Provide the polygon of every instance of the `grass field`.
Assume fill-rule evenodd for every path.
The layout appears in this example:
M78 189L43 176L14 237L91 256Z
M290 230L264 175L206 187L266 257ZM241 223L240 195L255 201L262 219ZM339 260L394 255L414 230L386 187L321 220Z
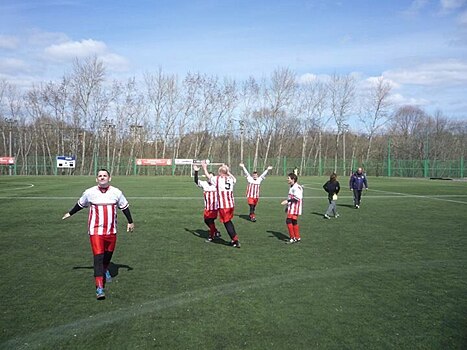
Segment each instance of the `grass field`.
M370 190L364 196L361 209L353 209L346 179L340 179L343 189L338 201L339 219L325 220L322 216L328 204L322 186L326 178L304 177L299 180L305 188L304 214L300 218L302 244L284 245L287 233L281 200L286 197L288 186L284 177L268 177L263 183L256 223L247 221L248 208L244 195L246 180L239 177L235 192L237 206L234 222L242 244L241 250L229 247L225 229L218 224L224 240L218 244L205 242L207 231L202 219L202 193L189 178L159 177L115 177L112 184L123 190L130 203L136 227L134 234L124 232L126 219L119 214L119 238L111 269L114 279L108 286L106 301L96 301L92 265L92 256L86 230L87 211L81 211L66 221L61 220L62 215L72 207L84 189L94 184L93 177L1 177L0 182L1 305L0 349L149 349L467 349L467 182L369 177Z

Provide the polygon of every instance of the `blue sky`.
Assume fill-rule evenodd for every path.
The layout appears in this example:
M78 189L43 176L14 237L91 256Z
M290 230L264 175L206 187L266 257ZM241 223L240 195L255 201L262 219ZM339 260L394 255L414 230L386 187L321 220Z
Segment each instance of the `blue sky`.
M417 104L431 114L440 109L446 117L467 120L467 0L339 0L221 0L146 0L142 1L98 0L0 0L0 78L24 87L31 86L33 82L54 80L69 72L73 59L96 55L105 62L109 77L120 79L133 76L140 78L144 72L155 71L160 68L166 73L175 73L182 77L188 72L198 72L242 80L251 75L258 78L268 77L277 68L288 67L300 77L325 77L334 73L353 74L361 83L381 75L393 83L393 100L399 104Z

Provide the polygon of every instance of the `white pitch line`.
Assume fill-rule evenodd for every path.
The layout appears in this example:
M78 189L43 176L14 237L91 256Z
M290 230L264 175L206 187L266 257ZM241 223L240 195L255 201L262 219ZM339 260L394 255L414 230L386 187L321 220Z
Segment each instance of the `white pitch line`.
M458 198L467 198L467 195L440 195L426 196L397 193L382 195L374 195L364 196L365 199L395 198L407 197L408 198L416 198L435 199L442 200L445 198L449 198L453 197ZM39 196L35 197L31 196L23 196L19 197L11 196L0 196L0 199L23 200L76 200L80 197L78 197ZM203 197L176 197L154 196L127 196L127 199L134 200L203 200ZM284 199L284 196L262 196L260 200L271 200ZM304 199L327 199L327 196L305 196ZM339 199L346 198L353 198L353 195L339 195ZM246 197L236 197L236 200L244 199ZM393 192L379 191L380 192L392 193ZM458 202L460 203L467 204L467 202ZM376 189L371 191L377 191ZM449 200L455 202L455 201Z
M9 187L5 188L1 188L0 190L10 191L13 190L20 190L29 189L35 186L33 185L35 184L23 184L25 185L21 187L7 188Z
M403 193L387 191L379 190L372 189L371 191L374 191L383 193L387 193L395 195L399 195L404 197L419 198L426 199L430 199L442 201L455 203L460 204L467 204L467 202L452 200L441 198L439 197L443 196L443 195L434 195L430 196L420 195L415 195ZM465 195L450 195L457 198L458 197L465 197ZM366 197L364 198L369 198L374 197L372 196L370 197ZM447 196L448 195L444 195L445 196Z

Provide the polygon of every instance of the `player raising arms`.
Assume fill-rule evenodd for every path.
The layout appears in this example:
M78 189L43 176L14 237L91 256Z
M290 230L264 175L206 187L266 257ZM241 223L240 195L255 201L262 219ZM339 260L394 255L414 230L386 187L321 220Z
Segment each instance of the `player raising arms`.
M239 166L243 169L248 183L246 193L247 201L250 209L249 212L249 217L252 222L256 222L256 218L255 211L257 204L259 200L261 182L264 180L269 170L273 168L272 166L267 167L267 168L259 177L257 171L255 171L250 175L244 164L240 162Z
M289 244L295 243L301 241L298 222L298 216L302 214L303 188L297 183L298 179L297 175L293 173L289 173L288 176L287 181L290 186L288 195L288 199L281 202L282 205L287 205L286 210L287 215L286 220L286 224L288 229L289 235L289 239L285 242Z
M205 175L211 184L216 187L218 197L219 209L219 214L220 220L224 225L231 239L231 244L233 247L240 248L240 244L232 220L234 213L235 204L233 191L236 179L230 172L229 167L225 164L219 167L217 175L210 174L207 169L206 161L202 161L201 164Z
M209 235L208 242L212 242L216 237L220 237L220 234L216 227L215 220L218 216L218 205L217 190L215 186L206 181L199 180L199 173L200 167L196 165L193 165L194 175L194 181L197 186L203 189L204 203L204 220L205 224L209 227ZM211 177L214 174L210 173Z
M116 244L117 222L117 208L121 209L128 221L127 232L132 232L134 229L134 224L130 211L128 202L121 190L110 185L111 177L109 172L105 168L98 171L96 182L99 185L86 189L75 205L69 212L65 213L62 219L66 219L82 209L89 206L88 227L88 232L94 258L94 271L96 290L96 296L98 300L105 299L104 284L104 278L111 279L108 269Z

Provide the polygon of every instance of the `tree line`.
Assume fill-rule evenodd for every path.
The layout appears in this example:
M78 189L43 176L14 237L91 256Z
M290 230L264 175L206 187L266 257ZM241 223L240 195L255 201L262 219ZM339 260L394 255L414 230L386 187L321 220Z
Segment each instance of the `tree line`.
M360 86L352 75L333 74L327 79L315 78L302 82L290 68L277 68L269 77L259 79L251 77L243 81L197 73L188 73L182 77L164 72L161 68L154 72L145 73L141 81L131 78L124 81L109 80L104 63L95 57L74 61L72 69L58 81L36 83L25 91L5 80L0 80L0 127L1 133L0 156L15 156L18 163L43 162L53 164L57 155L73 155L77 157L76 174L92 174L97 158L111 168L138 158L179 158L210 159L227 163L251 158L253 168L264 168L271 163L277 170L283 157L298 159L300 172L324 159L332 160L335 171L348 172L339 166L342 162L350 167L356 162L361 166L386 159L390 148L393 158L407 160L457 160L465 157L466 148L467 120L456 121L445 117L440 110L432 115L415 105L398 106L393 103L391 83L382 77L372 80L365 86ZM359 130L351 126L351 120L359 122ZM21 172L27 173L23 165Z

